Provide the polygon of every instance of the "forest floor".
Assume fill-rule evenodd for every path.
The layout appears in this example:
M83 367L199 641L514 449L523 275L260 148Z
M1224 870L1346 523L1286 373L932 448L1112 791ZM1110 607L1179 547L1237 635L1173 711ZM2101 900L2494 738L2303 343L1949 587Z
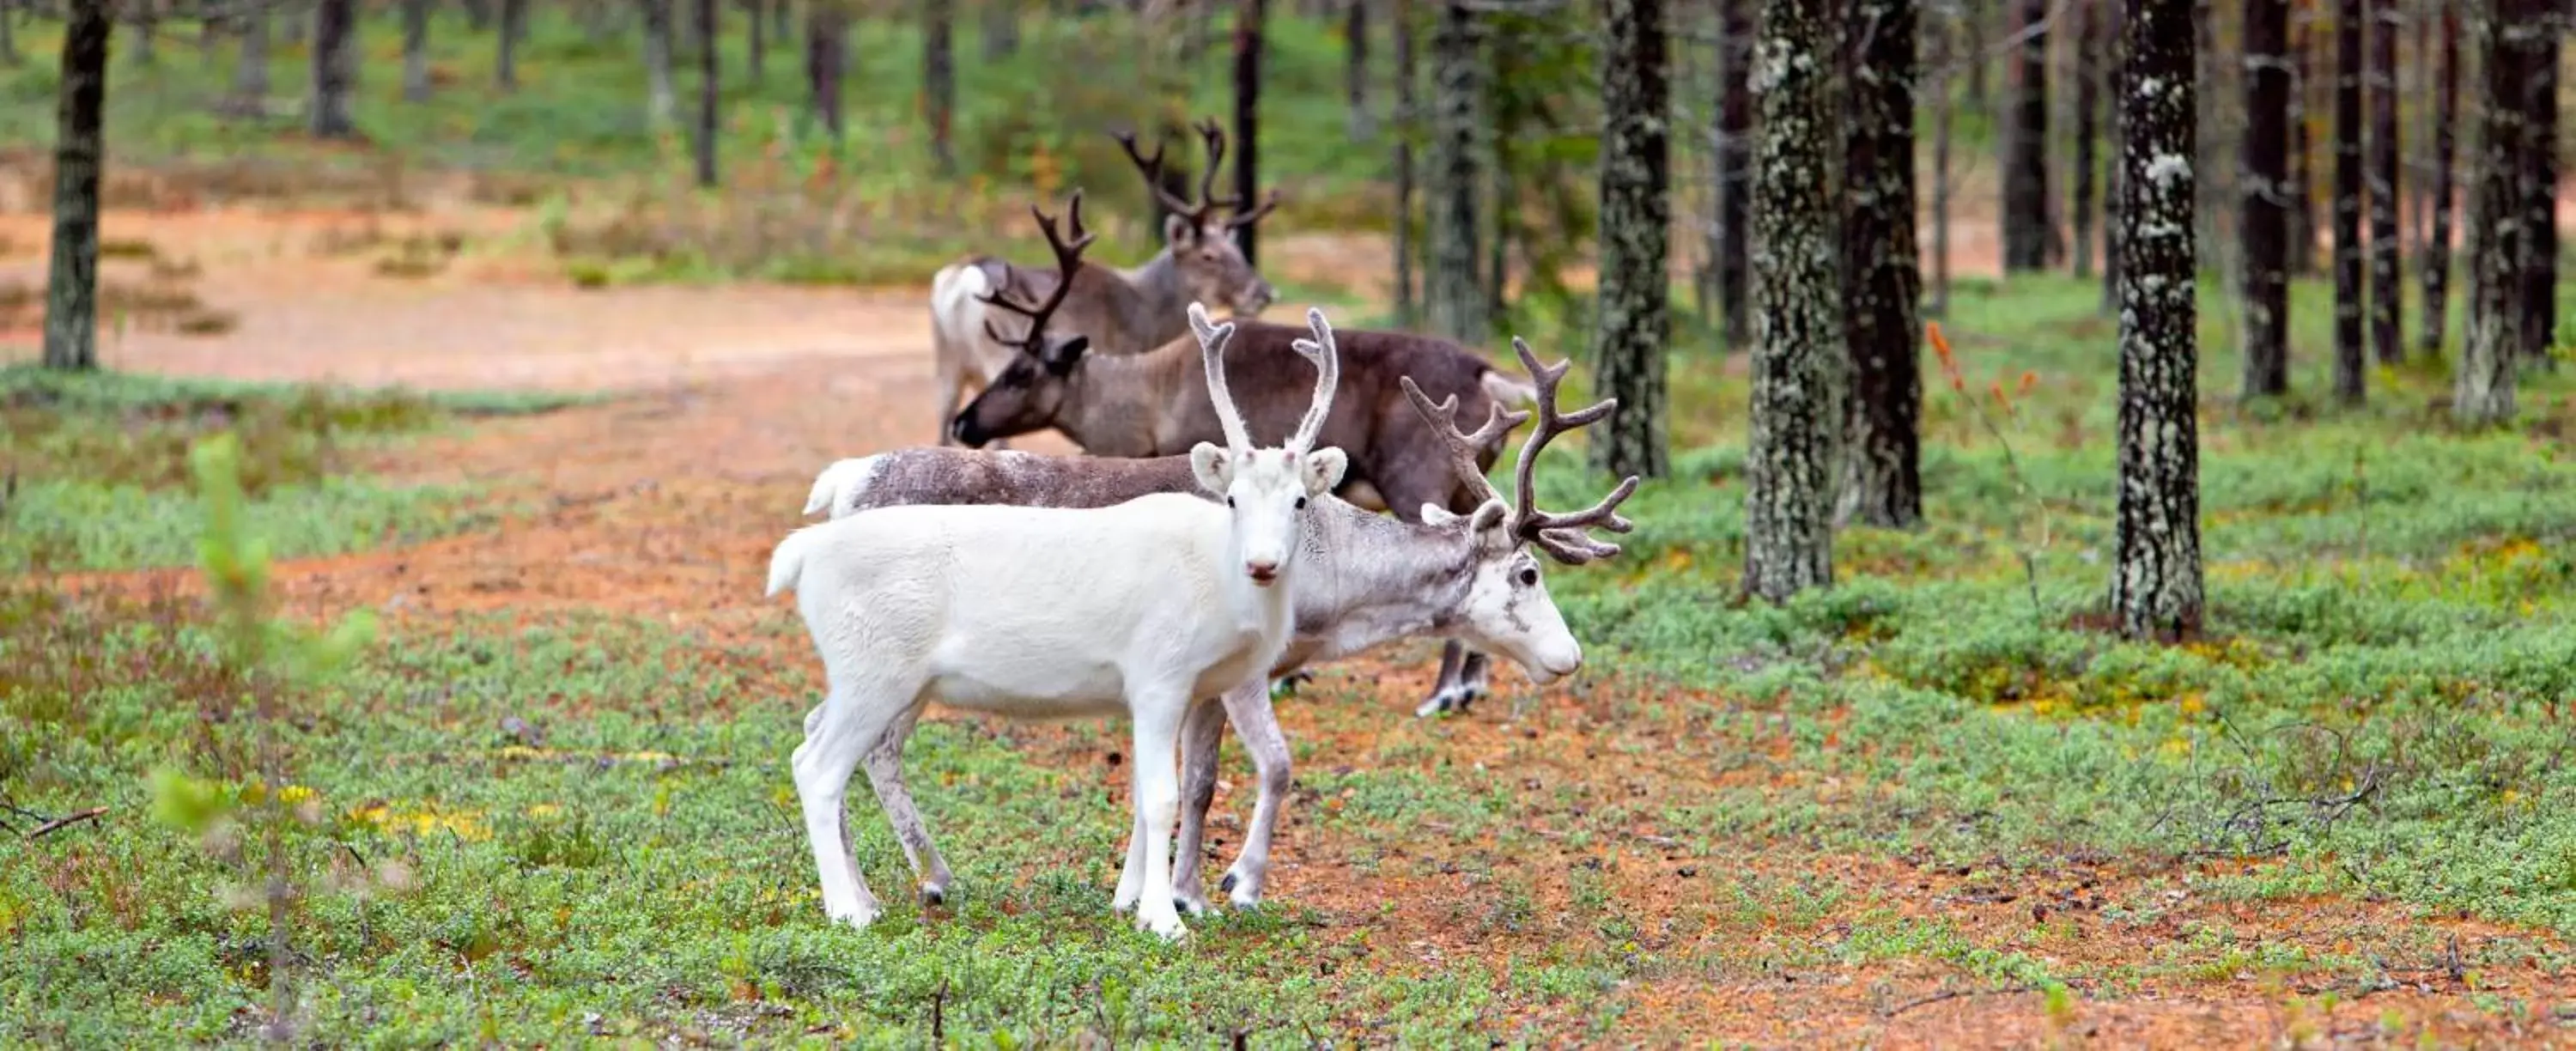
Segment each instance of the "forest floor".
M2494 887L2409 851L2473 855L2485 835L2557 880L2576 870L2556 829L2411 832L2415 801L2370 817L2390 841L2335 841L2334 795L2368 796L2393 766L2261 781L2285 843L2227 846L2245 805L2227 776L2177 767L2174 797L2093 809L2085 793L2133 790L2160 746L2219 753L2228 730L2191 717L2204 673L2268 674L2310 647L2302 628L2244 629L2261 654L2138 673L2108 710L2081 703L2132 650L2102 648L2071 668L2046 644L1903 664L1912 598L1956 610L1939 577L2000 580L1971 604L2022 603L2008 510L1969 529L1964 556L1867 536L1845 554L1851 594L1771 619L1637 581L1723 562L1726 540L1653 522L1730 514L1731 453L1685 458L1706 479L1641 502L1630 566L1558 574L1594 670L1542 695L1505 670L1495 697L1463 717L1415 721L1434 648L1413 644L1333 670L1281 709L1301 765L1266 910L1202 922L1185 948L1153 946L1107 912L1126 785L1117 725L1010 726L936 717L912 749L924 806L963 876L963 903L915 911L900 857L862 792L852 813L862 860L896 915L864 935L825 925L786 788L784 755L819 676L787 602L759 596L760 570L822 464L933 436L922 292L742 284L578 287L510 238L527 216L480 207L404 218L314 210L111 214L109 288L185 287L193 305L142 298L102 351L112 370L254 381L570 394L579 401L333 444L326 474L447 496L430 535L286 551L271 576L290 614L317 619L366 608L385 618L382 651L298 717L292 763L318 808L302 923L309 1023L322 1033L549 1042L583 1031L688 1042L999 1030L1045 1039L1457 1040L1790 1046L2453 1046L2576 1042L2564 884ZM142 773L172 759L236 795L251 778L238 748L124 709L174 700L112 671L188 663L151 643L192 629L197 575L184 557L116 557L67 540L0 608L9 725L51 735L0 754L0 801L41 814L110 806L93 824L0 846L0 927L36 965L5 1024L22 1039L92 1041L125 1025L239 1040L265 985L260 916L217 900L239 858L154 825ZM2498 700L2529 741L2423 723L2405 741L2501 778L2461 792L2565 810L2555 723ZM2502 555L2460 571L2549 632L2513 638L2539 650L2570 637L2554 577ZM1381 243L1337 234L1268 242L1282 285L1383 268ZM41 222L0 217L0 286L41 279ZM72 485L81 446L12 439L9 466L33 482ZM1962 502L2003 500L2002 467L1943 455L1926 474ZM1245 764L1230 750L1211 867L1222 869L1248 798ZM2105 379L2068 383L2056 429L2091 430ZM393 274L388 259L452 233L462 248L432 274ZM1959 338L2017 367L2015 330L1961 321ZM2562 506L2521 504L2537 525L2461 527L2509 548ZM2071 610L2089 588L2065 553L2047 603ZM2079 547L2088 484L2065 484L2066 551ZM2215 486L2252 484L2228 457L2233 433L2213 437ZM0 346L33 347L26 312L0 310ZM1679 599L1698 619L1646 622L1634 607ZM2286 517L2319 506L2267 493L2240 501ZM2460 599L2425 568L2407 602ZM2062 332L2107 355L2099 323L2067 319ZM2393 500L2409 499L2407 468L2372 465ZM136 732L173 742L152 757L119 750ZM1740 388L1740 358L1691 382ZM2220 558L2214 576L2295 572ZM2536 500L2562 501L2568 475L2551 466Z

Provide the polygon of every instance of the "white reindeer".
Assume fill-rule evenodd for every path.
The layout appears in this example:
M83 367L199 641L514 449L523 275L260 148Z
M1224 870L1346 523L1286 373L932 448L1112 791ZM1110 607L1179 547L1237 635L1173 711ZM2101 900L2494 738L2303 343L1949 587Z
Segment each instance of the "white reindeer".
M1272 670L1277 674L1351 656L1396 639L1427 636L1462 639L1515 661L1539 685L1578 668L1582 651L1549 596L1529 547L1571 566L1613 556L1620 548L1585 536L1587 527L1625 533L1632 527L1615 509L1638 485L1632 476L1594 506L1568 515L1536 510L1532 485L1536 460L1553 438L1606 417L1617 406L1614 398L1568 414L1557 410L1558 388L1571 363L1542 366L1524 341L1513 343L1531 377L1540 423L1520 452L1516 511L1486 479L1481 461L1530 415L1488 402L1488 419L1473 434L1456 426L1457 397L1434 404L1409 377L1400 377L1400 391L1424 424L1445 476L1473 496L1473 513L1455 516L1433 504L1413 523L1375 514L1333 497L1317 498L1309 512L1312 547L1292 586L1296 636ZM804 509L838 518L877 508L922 504L1004 504L1063 507L1109 506L1147 493L1195 491L1187 456L1128 459L916 447L839 461L819 473ZM1181 905L1196 913L1207 906L1197 876L1204 816L1212 800L1223 714L1244 740L1258 774L1258 801L1240 853L1219 886L1240 907L1258 903L1269 866L1269 846L1290 782L1290 754L1264 688L1248 685L1192 707L1183 728L1183 811L1174 881ZM1113 904L1125 909L1143 893L1141 865L1133 848Z
M1186 935L1171 893L1170 838L1179 802L1173 754L1183 718L1192 701L1263 681L1291 635L1291 573L1306 543L1304 508L1331 491L1347 464L1340 449L1310 447L1330 404L1338 367L1320 311L1309 313L1319 338L1294 348L1316 364L1319 376L1310 413L1283 447L1255 449L1225 387L1221 352L1234 326L1214 327L1195 303L1189 316L1203 346L1212 397L1225 408L1227 448L1201 442L1189 455L1198 485L1225 498L1224 506L1180 494L1158 494L1096 509L920 505L880 509L800 529L778 545L768 576L769 594L790 587L825 665L829 690L791 761L828 916L864 928L881 910L845 845L841 808L853 768L863 764L917 874L927 868L943 878L922 888L926 901L943 895L945 869L899 775L901 749L926 702L1026 719L1075 718L1125 712L1133 727L1135 824L1128 864L1140 870L1138 925L1170 940Z

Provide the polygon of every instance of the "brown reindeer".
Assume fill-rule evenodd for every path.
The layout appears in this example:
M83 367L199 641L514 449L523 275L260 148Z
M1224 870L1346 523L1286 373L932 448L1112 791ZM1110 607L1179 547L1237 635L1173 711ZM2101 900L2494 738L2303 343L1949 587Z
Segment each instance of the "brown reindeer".
M1136 268L1066 267L1059 244L1059 268L1053 273L1014 266L994 255L976 256L944 267L934 279L932 313L942 444L948 440L945 424L968 383L984 387L1008 363L1014 339L1024 341L1035 328L1023 326L1018 337L995 336L984 309L994 294L1006 291L1025 297L1051 297L1067 283L1056 325L1089 337L1096 351L1111 354L1136 354L1189 334L1185 308L1193 301L1225 306L1238 318L1254 318L1274 300L1273 289L1243 256L1235 232L1254 225L1278 205L1275 189L1255 208L1238 198L1216 196L1213 186L1226 149L1223 130L1212 119L1197 126L1210 156L1195 201L1182 199L1163 186L1163 143L1147 157L1131 132L1116 136L1167 211L1163 251ZM1080 237L1078 213L1072 223ZM1220 208L1233 214L1219 219Z

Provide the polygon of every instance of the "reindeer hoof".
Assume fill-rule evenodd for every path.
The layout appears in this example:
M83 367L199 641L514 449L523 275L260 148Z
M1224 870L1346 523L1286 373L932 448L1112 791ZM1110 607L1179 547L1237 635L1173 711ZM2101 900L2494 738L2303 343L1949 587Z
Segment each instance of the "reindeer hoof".
M1231 892L1234 888L1238 881L1238 874L1229 871L1222 878L1219 885L1220 892Z
M924 885L920 890L920 902L925 907L936 907L944 904L945 893L942 887Z

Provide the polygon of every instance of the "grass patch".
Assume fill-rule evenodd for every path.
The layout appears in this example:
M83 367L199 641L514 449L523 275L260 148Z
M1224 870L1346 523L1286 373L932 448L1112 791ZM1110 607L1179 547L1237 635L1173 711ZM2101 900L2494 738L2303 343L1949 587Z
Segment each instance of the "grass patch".
M177 379L126 373L66 374L23 365L0 368L0 473L14 489L0 513L0 569L109 569L182 564L193 557L194 504L185 497L187 446L213 431L235 431L245 444L242 481L252 500L246 514L281 555L319 555L365 549L388 539L423 540L468 522L467 494L438 488L389 485L351 472L350 457L402 438L427 434L470 416L543 411L568 403L568 398L518 393L447 395Z

